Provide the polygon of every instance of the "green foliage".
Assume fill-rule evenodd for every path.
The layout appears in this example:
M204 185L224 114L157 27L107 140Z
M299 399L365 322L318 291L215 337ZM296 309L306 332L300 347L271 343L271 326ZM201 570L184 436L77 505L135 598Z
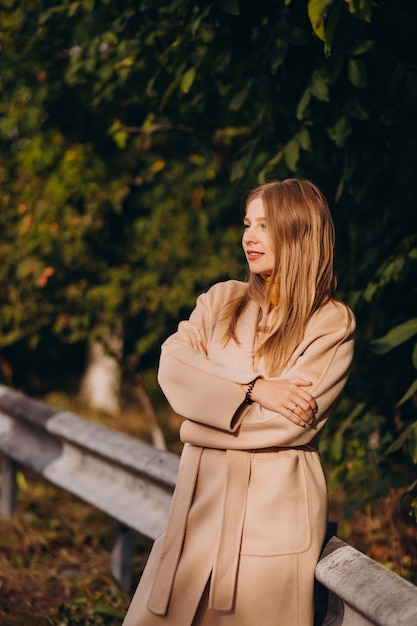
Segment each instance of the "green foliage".
M406 341L417 333L417 318L414 318L392 329L383 337L376 339L371 342L374 351L378 354L384 354Z
M371 342L374 351L379 354L384 354L408 341L417 334L417 318L414 318L393 328L384 336ZM386 449L386 454L390 454L406 448L414 464L417 464L417 419L405 428L397 439ZM411 509L417 521L417 481L413 481L405 491L405 495L412 495ZM397 405L399 407L410 400L415 399L417 394L417 380L416 378L409 388L398 402ZM417 370L417 343L415 343L412 353L412 363Z
M392 326L395 320L399 321L415 313L413 293L413 277L416 271L415 254L415 235L405 237L397 251L384 261L371 281L361 291L353 294L353 301L359 323L363 314L372 309L373 315L368 319L369 329L364 329L359 325L359 337L355 370L352 378L356 389L350 386L351 399L361 398L363 412L356 424L342 412L335 421L347 436L341 443L342 452L340 458L331 457L331 449L328 443L326 453L335 473L334 486L343 482L349 486L350 495L346 506L358 506L364 499L379 497L393 489L399 490L408 505L411 515L416 516L416 473L417 451L415 438L416 428L416 357L415 336L417 332L415 317ZM358 458L365 453L366 463L356 478ZM352 454L351 441L355 440L362 454ZM374 339L378 328L387 329L382 337ZM367 424L371 426L370 431L365 433L362 428ZM327 437L334 434L330 427ZM370 350L376 355L373 359Z
M408 340L385 353L375 354L371 342L416 318L415 304L417 163L417 65L415 53L416 6L414 0L398 3L393 0L310 0L307 4L290 0L228 1L195 4L188 0L111 3L104 0L27 1L24 7L12 2L0 7L0 145L1 149L0 280L2 371L9 373L15 348L41 346L53 338L63 342L84 342L98 335L105 338L120 330L125 342L121 360L125 377L143 365L155 366L160 342L190 309L198 292L219 279L244 276L243 255L239 255L240 197L251 185L274 177L305 176L317 182L330 198L337 231L337 265L341 295L353 308L358 320L357 355L347 391L347 403L334 418L334 445L324 444L334 467L334 480L346 483L359 502L384 492L388 484L413 483L415 469L407 452L409 437L395 452L384 453L416 421L415 353L410 360Z
M124 617L126 612L126 594L121 588L110 571L104 571L95 581L95 587L84 586L80 589L81 593L80 597L62 603L57 609L54 619L60 619L59 624L71 626L77 624L84 626L91 626L112 625L120 624ZM102 589L98 591L99 585L102 585Z
M407 476L405 469L411 470L411 463L401 464L397 455L392 458L387 457L392 440L392 436L387 428L385 416L363 402L356 405L350 398L345 398L338 410L325 429L321 444L321 451L326 467L330 494L335 493L342 485L345 491L343 506L345 515L349 517L363 506L364 501L377 501L393 490L404 491L407 487Z

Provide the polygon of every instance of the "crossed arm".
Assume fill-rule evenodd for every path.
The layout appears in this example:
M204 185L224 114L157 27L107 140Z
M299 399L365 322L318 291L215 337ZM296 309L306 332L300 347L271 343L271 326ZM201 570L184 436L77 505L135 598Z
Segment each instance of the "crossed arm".
M330 303L311 320L304 338L296 350L287 368L280 376L271 379L267 376L256 381L251 393L252 405L245 404L245 395L250 384L260 373L250 367L250 361L243 350L241 361L237 351L234 357L221 364L223 348L220 342L217 348L217 359L207 355L207 347L213 354L213 334L222 304L227 297L223 288L217 288L198 298L196 307L188 320L180 323L177 333L168 338L162 347L158 378L161 387L174 411L196 424L206 425L222 431L235 432L243 422L251 428L250 424L274 422L282 434L282 441L294 440L320 425L321 428L338 399L348 376L353 353L354 316L342 303Z
M315 398L306 390L314 383L302 378L297 378L270 380L259 378L253 387L251 394L251 399L259 404L264 408L277 412L297 425L302 426L313 424L318 407ZM198 339L192 347L207 357L207 351L202 341ZM241 384L245 392L249 389L249 384Z

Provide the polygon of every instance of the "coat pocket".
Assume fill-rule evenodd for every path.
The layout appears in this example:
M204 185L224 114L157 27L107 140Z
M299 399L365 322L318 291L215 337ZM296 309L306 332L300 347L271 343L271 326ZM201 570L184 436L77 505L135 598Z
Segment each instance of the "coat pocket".
M246 511L242 537L241 553L245 555L267 556L299 553L308 549L311 543L311 527L305 462L302 454L294 450L271 453L255 453L252 460L250 480L248 490Z

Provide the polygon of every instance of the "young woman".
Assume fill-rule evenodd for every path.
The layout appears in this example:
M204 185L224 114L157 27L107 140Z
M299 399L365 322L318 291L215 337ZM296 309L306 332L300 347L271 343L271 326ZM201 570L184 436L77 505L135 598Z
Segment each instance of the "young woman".
M259 185L247 198L244 220L243 247L249 267L249 282L227 281L216 285L199 297L194 312L162 346L159 383L173 409L186 418L180 429L184 445L177 484L165 533L156 542L124 622L127 626L313 626L313 592L314 572L325 534L327 519L327 487L317 447L321 432L346 383L353 353L354 314L334 297L335 279L333 269L334 228L326 199L316 186L307 180L291 179Z

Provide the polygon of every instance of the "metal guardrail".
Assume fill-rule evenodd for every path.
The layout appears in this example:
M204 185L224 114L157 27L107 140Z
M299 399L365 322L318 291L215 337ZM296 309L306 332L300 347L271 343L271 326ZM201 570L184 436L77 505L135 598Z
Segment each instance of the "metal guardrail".
M179 467L179 455L157 449L132 437L84 419L73 413L61 411L10 388L0 385L0 448L3 458L1 514L8 517L15 512L17 495L16 471L19 466L30 468L54 484L79 497L116 520L118 531L112 554L112 571L125 589L130 588L131 530L154 539L163 531ZM326 626L412 626L417 623L417 587L393 573L335 537L330 537L326 544L316 569L317 591L317 623Z
M107 514L117 522L116 540L112 553L112 570L124 589L128 589L130 585L131 529L153 539L162 533L176 482L180 458L174 453L159 450L132 437L82 418L75 414L59 410L0 384L0 451L3 455L1 515L10 517L15 511L17 494L16 471L19 465L33 470L55 485L64 489Z
M328 607L323 626L406 626L417 625L417 587L339 539L333 535L326 544L316 568L316 579L328 592Z

